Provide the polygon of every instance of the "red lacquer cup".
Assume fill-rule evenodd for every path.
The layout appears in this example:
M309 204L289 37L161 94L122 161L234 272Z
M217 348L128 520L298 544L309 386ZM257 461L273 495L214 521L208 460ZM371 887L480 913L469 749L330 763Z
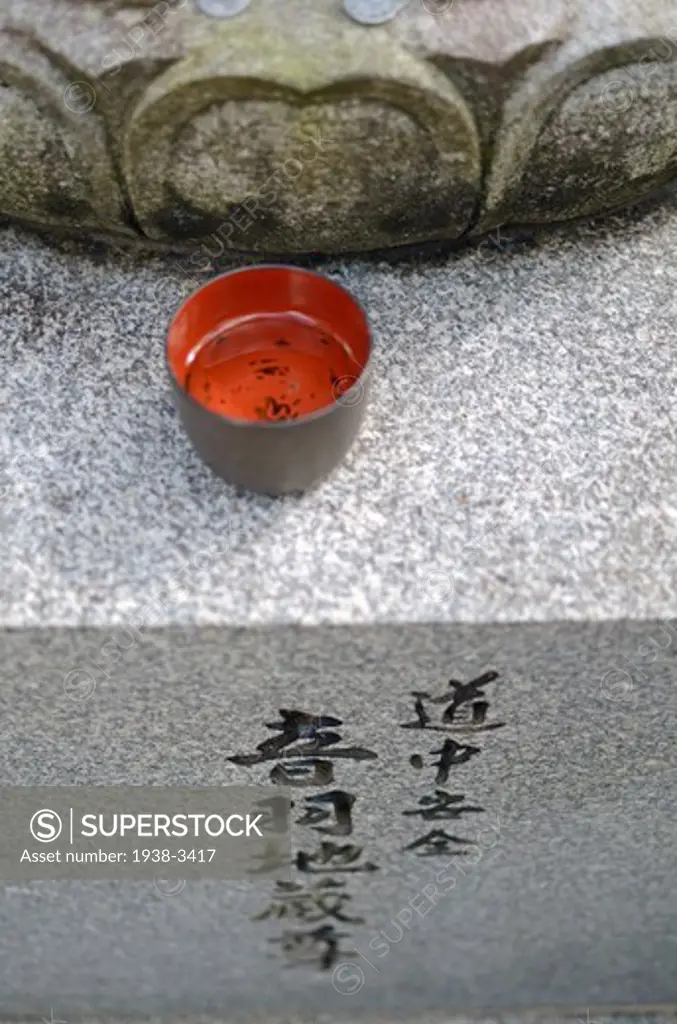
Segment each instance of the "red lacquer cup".
M345 289L318 273L286 265L263 265L229 272L207 283L184 302L170 324L166 347L168 366L177 407L189 437L203 460L221 477L235 485L258 492L277 495L307 489L332 471L348 451L364 416L371 342L368 320L361 306Z

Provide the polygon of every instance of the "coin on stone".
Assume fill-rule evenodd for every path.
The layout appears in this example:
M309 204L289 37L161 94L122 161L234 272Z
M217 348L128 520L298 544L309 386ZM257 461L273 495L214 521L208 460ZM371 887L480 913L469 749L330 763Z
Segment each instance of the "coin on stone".
M366 25L376 25L385 23L390 21L405 7L409 0L343 0L343 9L354 21Z
M237 16L248 8L250 4L250 0L198 0L198 7L201 12L212 17L219 18L231 18Z

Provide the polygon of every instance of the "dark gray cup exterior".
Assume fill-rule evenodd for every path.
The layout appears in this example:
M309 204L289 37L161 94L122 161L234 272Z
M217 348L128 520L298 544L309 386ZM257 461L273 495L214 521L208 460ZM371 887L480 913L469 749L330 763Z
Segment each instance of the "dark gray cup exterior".
M187 433L197 452L210 468L229 483L251 491L272 495L279 495L308 489L326 477L343 459L355 438L364 416L368 389L367 375L363 374L358 383L335 404L300 420L276 424L263 424L233 421L218 416L195 401L172 379L174 399Z
M174 400L187 433L198 454L211 469L226 481L241 488L269 495L279 495L306 490L319 482L338 466L353 442L364 417L368 392L371 340L368 319L364 311L346 289L316 272L291 266L263 264L229 272L207 283L183 303L172 322L167 340L167 362ZM174 375L169 354L171 332L178 317L207 288L223 283L231 284L240 275L256 274L258 269L318 281L312 288L333 289L353 311L359 321L364 358L360 359L362 372L353 385L332 404L305 416L283 422L259 422L233 419L219 415L202 405L187 392Z

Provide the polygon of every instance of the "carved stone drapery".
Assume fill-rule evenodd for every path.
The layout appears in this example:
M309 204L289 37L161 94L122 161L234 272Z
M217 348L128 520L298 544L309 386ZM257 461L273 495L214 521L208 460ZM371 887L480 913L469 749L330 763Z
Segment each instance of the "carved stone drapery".
M222 22L201 14L193 0L8 0L0 17L0 214L49 227L118 234L179 248L283 254L377 249L438 239L464 239L503 224L548 222L599 212L642 196L673 178L677 164L677 40L672 38L668 0L457 0L438 18L414 0L390 24L367 29L346 19L337 0L258 0L240 17Z

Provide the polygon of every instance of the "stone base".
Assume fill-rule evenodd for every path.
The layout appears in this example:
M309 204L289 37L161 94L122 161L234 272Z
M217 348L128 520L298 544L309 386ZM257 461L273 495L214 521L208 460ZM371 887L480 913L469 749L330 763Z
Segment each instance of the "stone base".
M46 245L14 227L0 233L0 331L5 349L6 422L0 529L9 555L0 578L0 780L5 784L192 784L266 780L275 763L237 765L228 757L256 749L282 706L338 716L344 742L374 751L376 759L335 758L332 784L355 794L353 842L380 871L346 876L346 913L362 923L337 922L344 959L327 970L315 961L288 969L278 942L288 919L253 920L269 905L269 886L196 881L170 897L149 883L39 883L0 886L0 1017L54 1021L178 1019L200 1024L199 1013L252 1022L454 1022L450 1014L486 1010L506 1024L543 1024L536 1005L575 1007L568 1024L595 1024L607 1016L599 1007L677 1003L675 784L677 509L675 451L674 270L665 255L677 249L677 212L666 205L639 219L552 233L539 246L401 265L338 261L324 271L351 289L369 311L375 331L374 382L364 429L343 466L315 492L278 500L236 493L205 469L192 451L171 408L162 350L166 322L191 285L174 257L139 258L70 243ZM448 787L484 809L441 826L467 838L504 823L503 839L476 862L459 861L458 883L432 911L416 896L451 860L404 851L426 821L409 814L433 788L441 734L399 728L415 717L411 690L437 692L451 676L466 681L486 670L500 671L488 721L505 727L471 738L483 752L456 766ZM413 902L425 912L385 954L379 932L398 937L393 920ZM295 853L321 840L311 825L298 825ZM350 968L353 947L364 954L364 985Z
M293 854L309 854L308 870L293 868L292 879L307 896L283 907L272 883L189 880L167 891L151 882L15 882L0 889L0 1016L45 1017L50 1006L62 1021L110 1015L127 1020L227 1012L229 1020L306 1019L330 1024L379 1016L381 1021L469 1012L522 1012L536 1006L577 1006L580 1024L602 1024L594 1007L677 1003L676 874L677 754L671 725L677 712L675 669L677 620L657 622L277 628L30 630L0 633L0 708L7 731L0 752L0 777L9 785L184 785L269 784L277 771L303 765L298 743L255 764L247 764L283 707L337 718L339 742L320 751L333 776L324 787L301 775L294 782ZM412 690L443 693L450 677L466 682L490 670L500 674L486 689L492 731L440 728L443 707L426 701L430 730L408 727L417 721ZM349 832L334 834L303 820L308 797L334 789L354 797ZM449 736L475 751L439 781L440 748ZM468 814L424 813L441 794L463 794ZM316 861L323 842L348 846L353 860ZM341 941L327 964L327 945L310 934L320 925L329 926ZM425 839L436 830L475 845L471 849ZM307 936L302 950L280 944L289 933ZM328 895L316 883L333 881ZM84 686L87 670L96 686Z
M368 28L352 23L333 0L256 0L242 16L223 22L200 13L192 0L37 0L6 0L0 23L0 214L46 226L153 240L174 247L189 247L196 269L230 251L285 254L371 250L438 240L461 240L507 224L552 222L595 213L635 200L673 179L677 165L677 54L671 5L665 0L456 0L437 18L414 0L387 26Z

